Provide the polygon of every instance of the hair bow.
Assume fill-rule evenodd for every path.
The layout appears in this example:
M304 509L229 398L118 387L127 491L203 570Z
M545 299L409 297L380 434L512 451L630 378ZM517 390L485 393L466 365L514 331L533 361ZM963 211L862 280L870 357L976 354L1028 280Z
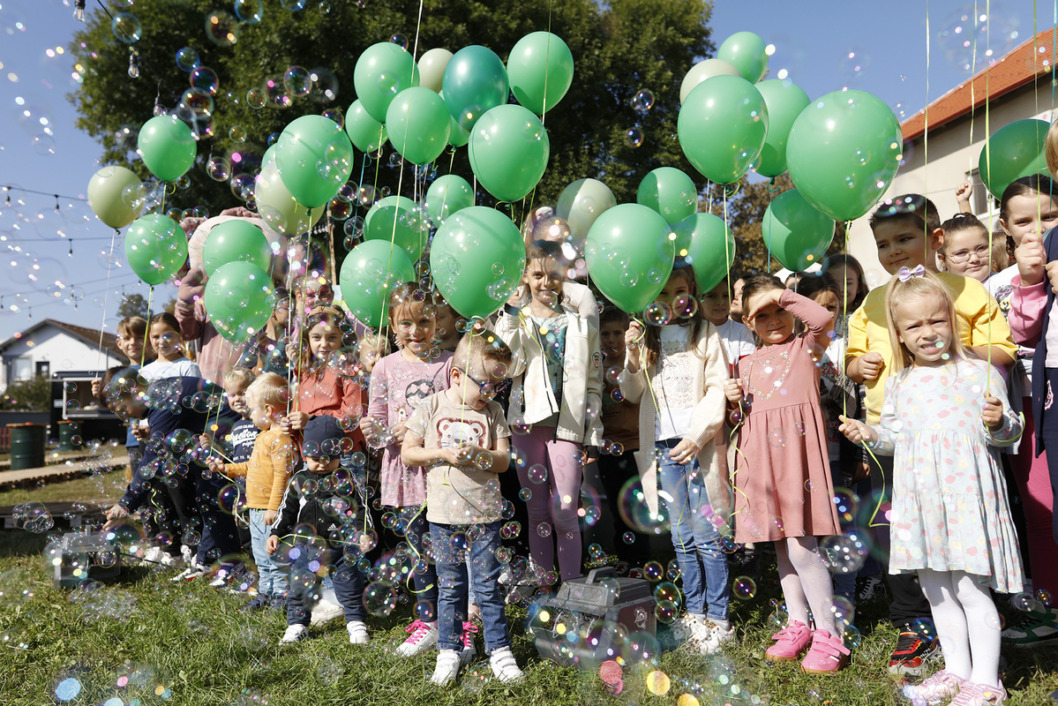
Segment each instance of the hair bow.
M910 269L906 267L901 267L898 271L897 276L901 282L907 282L909 279L914 278L923 277L926 273L924 266L920 264L913 269Z

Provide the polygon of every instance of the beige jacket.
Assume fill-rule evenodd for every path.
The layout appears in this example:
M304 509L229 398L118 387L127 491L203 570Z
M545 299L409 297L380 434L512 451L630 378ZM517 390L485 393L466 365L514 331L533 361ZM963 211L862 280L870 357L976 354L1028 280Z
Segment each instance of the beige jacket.
M729 378L729 369L721 340L714 325L703 320L696 345L696 353L702 360L702 365L695 368L693 385L699 397L691 418L691 429L686 438L694 442L700 450L698 458L710 503L714 512L727 519L731 512L732 500L730 486L721 469L721 461L714 440L724 424L726 400L724 390L725 381ZM640 404L639 429L640 447L635 456L647 505L652 514L656 515L658 510L658 482L655 455L655 403L648 389L648 378L653 379L656 368L644 368L641 357L640 370L634 374L628 372L627 367L622 371L619 381L621 392L629 402ZM644 356L645 350L640 348L640 355Z

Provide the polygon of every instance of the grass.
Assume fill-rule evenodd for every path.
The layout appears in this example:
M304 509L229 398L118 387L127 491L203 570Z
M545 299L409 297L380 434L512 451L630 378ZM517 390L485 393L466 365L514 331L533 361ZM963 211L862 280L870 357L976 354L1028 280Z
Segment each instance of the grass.
M200 581L176 585L167 580L174 573L127 567L115 584L91 593L55 590L46 576L41 555L47 538L23 531L0 531L0 704L56 704L56 688L64 679L76 679L83 689L69 703L114 706L140 700L140 704L439 704L680 704L898 704L897 689L884 666L897 634L885 619L884 600L862 607L857 624L863 635L850 667L832 678L802 675L795 665L772 665L761 658L773 629L769 619L780 591L772 568L749 601L732 600L732 617L740 636L719 655L706 658L678 651L659 654L655 663L625 667L623 692L612 696L596 673L561 667L539 659L524 629L526 610L508 607L516 657L529 676L524 684L508 688L493 681L485 662L461 673L457 686L442 690L428 683L435 659L433 653L405 661L388 655L385 648L402 641L411 610L400 604L391 616L368 620L373 643L366 647L350 646L340 620L311 630L311 640L283 649L276 646L286 622L278 612L247 614L237 611L246 597L216 592ZM1005 650L1008 666L1004 677L1013 705L1050 703L1048 695L1058 687L1057 649ZM83 479L58 484L47 492L54 499L79 499L77 493L99 488ZM647 673L656 669L670 677L668 693L656 695L647 690ZM110 473L103 482L119 484L121 473ZM9 504L12 492L0 494L0 504ZM38 499L45 489L28 491L30 499Z
M80 502L87 503L96 501L113 500L120 498L125 489L126 481L123 468L103 473L94 473L67 481L45 483L42 479L36 487L8 489L0 492L0 507L11 506L33 500L43 502Z

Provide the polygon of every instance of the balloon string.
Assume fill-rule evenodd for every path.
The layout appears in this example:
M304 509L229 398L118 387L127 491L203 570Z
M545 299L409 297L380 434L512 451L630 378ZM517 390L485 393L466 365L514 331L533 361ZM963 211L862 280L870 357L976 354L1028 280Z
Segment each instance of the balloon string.
M925 1L925 45L926 53L925 88L926 96L924 112L923 143L923 195L927 197L929 193L928 184L928 146L929 124L929 92L930 52L930 25L929 0ZM924 251L923 256L924 262L930 265L930 269L935 269L935 258L930 258L930 241L931 235L927 223L928 219L923 219L924 238L923 243Z
M114 246L115 241L120 232L116 227L111 236L111 240L107 266L106 284L104 291L103 319L101 323L99 341L97 352L97 363L96 370L101 372L102 356L102 348L104 336L106 317L108 307L109 285L113 260Z
M150 285L149 290L149 294L147 306L148 310L147 325L145 329L144 339L141 351L141 356L140 367L143 367L145 360L146 352L148 348L150 331L151 326L150 322L151 316L151 311L154 289L154 285Z
M552 2L549 0L548 6L547 39L545 46L545 52L544 63L545 65L543 91L543 100L541 116L541 125L545 125L547 111L548 107L547 102L547 93L550 63L549 64L550 49L552 10Z

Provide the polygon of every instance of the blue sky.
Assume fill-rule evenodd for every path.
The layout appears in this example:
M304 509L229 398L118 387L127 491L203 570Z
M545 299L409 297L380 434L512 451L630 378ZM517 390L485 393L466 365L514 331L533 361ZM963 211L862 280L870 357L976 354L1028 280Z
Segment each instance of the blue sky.
M0 0L0 183L46 193L42 195L0 190L0 296L0 341L44 317L113 330L117 302L123 292L148 292L126 265L120 246L108 268L111 230L93 218L87 204L67 197L82 197L98 164L99 146L74 127L75 114L64 96L78 88L67 46L78 25L72 16L72 0ZM884 99L902 121L970 76L970 67L984 68L989 50L995 59L1034 35L1033 5L1037 5L1036 32L1055 24L1054 4L992 0L988 7L992 16L974 32L974 17L985 15L986 2L892 0L888 3L822 0L717 0L711 24L717 46L734 31L753 31L775 47L769 63L770 76L788 76L814 98L845 87L869 91ZM166 301L174 292L168 288L156 293L155 298ZM345 107L352 98L339 95L338 102ZM60 194L58 214L54 194ZM206 179L204 172L191 178Z

